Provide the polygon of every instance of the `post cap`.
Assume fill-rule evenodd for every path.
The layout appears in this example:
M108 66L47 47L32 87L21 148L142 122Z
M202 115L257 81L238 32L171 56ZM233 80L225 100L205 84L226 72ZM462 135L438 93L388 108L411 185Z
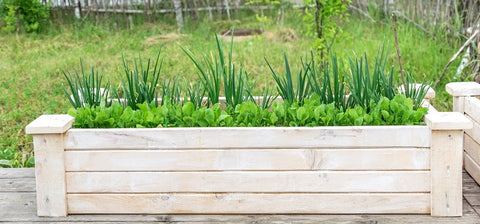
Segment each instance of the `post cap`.
M36 119L26 126L26 134L59 134L64 133L71 128L74 121L74 117L66 114L59 114L55 115L42 115Z
M480 95L480 84L475 82L451 82L453 83L448 83L446 86L446 90L450 95L455 96L475 96Z
M425 115L425 123L433 130L462 130L469 129L473 128L473 123L466 117L462 114L458 112L439 112L435 113L432 113Z

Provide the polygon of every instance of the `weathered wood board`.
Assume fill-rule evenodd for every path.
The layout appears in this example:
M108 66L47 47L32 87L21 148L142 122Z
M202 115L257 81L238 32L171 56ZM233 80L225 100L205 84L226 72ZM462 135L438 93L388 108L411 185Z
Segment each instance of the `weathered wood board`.
M201 171L268 170L430 170L430 150L426 148L361 148L355 149L347 148L345 149L233 149L224 150L212 149L190 150L92 150L66 151L65 156L66 171Z

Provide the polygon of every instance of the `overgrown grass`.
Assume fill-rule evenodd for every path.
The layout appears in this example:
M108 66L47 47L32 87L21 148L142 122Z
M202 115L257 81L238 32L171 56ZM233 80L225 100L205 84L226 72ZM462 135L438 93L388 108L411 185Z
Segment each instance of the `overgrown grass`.
M83 60L85 68L93 67L104 76L105 82L109 82L114 89L121 89L122 83L116 77L123 73L122 55L129 59L128 63L132 64L131 59L140 54L144 58L155 58L161 48L164 60L160 76L160 80L184 77L190 80L198 80L197 71L195 67L179 46L198 53L215 54L217 44L213 41L214 35L233 24L237 28L259 28L263 25L257 22L254 16L245 16L237 21L231 22L216 22L214 27L208 20L198 22L188 21L186 29L181 33L177 33L174 23L157 22L153 24L136 25L130 30L91 25L87 22L80 26L74 25L62 26L45 34L0 34L0 128L0 166L13 167L33 166L33 149L31 136L25 135L24 127L41 114L65 113L71 106L64 94L62 86L66 84L62 72L80 70L79 58ZM301 66L300 57L307 58L314 40L302 34L301 18L292 14L285 18L285 24L269 24L265 34L234 42L232 59L235 63L243 64L243 69L249 73L250 80L255 83L258 90L254 95L262 95L261 90L275 85L271 77L270 70L262 58L267 57L272 67L280 74L284 73L284 53L288 56L292 71L295 75ZM439 38L434 40L412 26L398 21L399 39L405 70L411 71L416 80L434 81L448 60L455 52L459 44ZM340 39L333 46L339 58L347 58L355 52L361 56L365 51L372 59L383 42L388 43L389 50L394 48L392 32L389 23L372 23L353 17L343 26L348 35L345 39ZM451 108L451 100L444 90L444 84L452 80L462 80L466 77L452 77L457 66L454 62L447 72L447 76L436 90L438 95L433 102L438 109L447 110ZM394 65L394 79L400 84L396 53L392 50L387 55L387 65ZM224 46L228 46L229 36L224 41ZM198 90L197 96L203 91ZM347 65L348 61L341 62Z

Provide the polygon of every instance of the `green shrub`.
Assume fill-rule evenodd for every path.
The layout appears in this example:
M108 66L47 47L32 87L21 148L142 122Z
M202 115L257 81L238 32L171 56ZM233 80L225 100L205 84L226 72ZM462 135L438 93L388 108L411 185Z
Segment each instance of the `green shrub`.
M2 29L7 32L13 32L18 31L23 29L27 32L36 32L40 31L45 24L47 20L50 16L50 13L48 9L48 5L42 4L40 0L4 0L0 2L0 20L4 21L5 25Z

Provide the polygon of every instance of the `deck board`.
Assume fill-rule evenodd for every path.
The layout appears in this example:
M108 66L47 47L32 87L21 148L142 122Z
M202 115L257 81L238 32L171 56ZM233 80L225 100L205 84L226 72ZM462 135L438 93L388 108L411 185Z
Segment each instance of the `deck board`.
M310 223L401 223L462 223L467 224L472 223L480 223L480 218L478 214L480 211L480 186L475 183L467 173L463 172L463 191L464 195L463 206L463 217L444 218L432 217L428 215L71 215L67 217L54 218L36 217L35 188L34 169L0 169L0 223L99 223L181 223L183 224L192 223L198 224L205 223Z

